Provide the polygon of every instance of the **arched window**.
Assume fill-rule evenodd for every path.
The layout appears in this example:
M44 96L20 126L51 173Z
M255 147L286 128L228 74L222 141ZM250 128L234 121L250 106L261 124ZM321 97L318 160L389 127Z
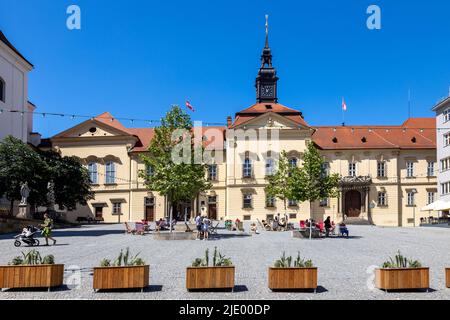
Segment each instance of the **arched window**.
M108 184L115 184L116 182L116 167L114 162L111 161L106 163L106 176L105 183Z
M93 162L92 162L88 164L88 168L90 180L92 184L98 184L98 168L97 163Z
M289 164L291 168L296 168L298 163L298 162L297 158L290 158L289 160Z
M248 157L246 158L245 158L243 166L243 177L246 178L251 178L252 176L252 165L251 161Z
M0 77L0 101L5 102L6 88L6 84L4 80Z

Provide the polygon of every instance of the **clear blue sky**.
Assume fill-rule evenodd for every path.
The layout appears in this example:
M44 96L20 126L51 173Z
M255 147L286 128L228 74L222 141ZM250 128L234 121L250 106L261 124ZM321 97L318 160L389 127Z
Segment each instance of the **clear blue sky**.
M230 0L175 1L99 0L0 0L0 28L10 40L36 67L30 75L29 96L41 112L58 112L84 114L98 114L108 110L117 117L159 119L172 104L183 104L187 98L197 109L193 119L214 122L226 122L226 117L255 103L254 80L260 64L259 59L264 42L264 14L270 14L270 42L279 76L279 93L280 103L303 111L307 122L313 125L341 124L341 96L345 97L348 105L347 124L401 124L408 116L408 87L412 90L413 116L434 116L430 110L435 102L448 94L450 83L450 24L448 20L450 0L410 1L354 0L318 1ZM35 117L35 129L47 137L82 121L61 118ZM66 27L66 7L71 4L80 5L82 12L82 31L69 31ZM382 8L382 29L374 32L366 28L366 9L372 3ZM146 126L136 122L133 126Z

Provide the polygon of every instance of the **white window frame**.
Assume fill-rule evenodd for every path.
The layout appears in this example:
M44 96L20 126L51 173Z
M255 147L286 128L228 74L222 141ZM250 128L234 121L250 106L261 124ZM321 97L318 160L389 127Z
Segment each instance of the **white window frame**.
M267 160L266 158L265 168L265 172L266 176L271 176L275 174L275 162L272 158L268 158Z
M435 194L436 196L435 192L429 191L427 194L427 205L432 204L434 201L435 203Z
M92 185L93 184L98 184L98 164L95 162L90 162L88 165L89 178Z
M415 206L415 193L413 192L408 192L407 195L407 206Z
M386 176L386 170L387 164L386 166L386 161L378 161L377 164L377 177L380 178L385 178Z
M276 205L276 198L272 196L266 195L266 207L269 208L274 208Z
M448 133L443 134L443 143L444 147L446 147L450 145L450 132L446 132Z
M377 197L378 206L384 207L387 206L387 195L386 191L381 191L379 192L378 193L378 199Z
M145 171L147 176L153 176L154 172L152 166L150 165L146 165L146 167Z
M321 166L322 172L322 176L324 177L328 177L330 174L330 163L328 162L323 162Z
M430 177L434 177L435 175L435 169L434 171L435 166L435 162L431 161L428 161L427 164L427 176Z
M412 161L407 161L406 165L406 169L407 177L409 178L413 178L414 176L414 162Z
M211 181L217 181L218 179L217 168L217 164L210 164L212 165L208 165L208 180Z
M449 121L450 121L450 108L448 108L444 110L443 113L443 123L445 123Z
M112 210L112 214L115 215L121 215L122 213L122 203L120 202L114 202L113 205Z
M116 177L117 171L115 162L111 161L110 161L105 164L105 184L115 184L116 182Z
M246 209L252 209L253 207L253 195L251 194L244 194L243 197L243 208Z
M348 175L351 177L356 177L357 175L357 166L356 162L349 162L348 167Z
M243 166L243 177L246 178L251 178L252 176L252 163L250 159L251 158L247 158L249 157L245 158Z
M288 207L297 207L298 205L298 201L296 200L294 200L288 199Z

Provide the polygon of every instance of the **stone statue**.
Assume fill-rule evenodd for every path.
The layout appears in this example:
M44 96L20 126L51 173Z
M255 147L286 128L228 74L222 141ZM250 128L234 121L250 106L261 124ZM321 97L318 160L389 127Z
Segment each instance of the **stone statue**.
M26 182L21 185L20 193L22 198L20 204L21 205L27 205L27 200L29 196L30 190L27 182Z

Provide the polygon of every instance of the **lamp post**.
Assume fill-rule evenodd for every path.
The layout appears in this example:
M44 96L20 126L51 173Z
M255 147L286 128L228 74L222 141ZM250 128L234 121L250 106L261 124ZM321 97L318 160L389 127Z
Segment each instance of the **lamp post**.
M412 189L411 192L413 195L413 204L412 202L413 208L413 226L416 227L416 216L415 212L416 202L416 198L415 200L416 196L414 196L418 193L417 189Z

